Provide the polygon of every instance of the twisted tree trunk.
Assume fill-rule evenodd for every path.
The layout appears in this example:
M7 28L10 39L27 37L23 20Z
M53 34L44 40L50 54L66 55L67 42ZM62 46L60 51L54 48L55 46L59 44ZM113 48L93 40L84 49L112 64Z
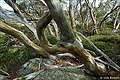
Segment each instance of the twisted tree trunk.
M52 18L49 12L46 12L39 20L37 24L36 31L37 29L37 34L40 41L41 45L45 44L49 44L49 43L46 37L44 32L45 30L45 29L52 19Z
M94 73L99 75L105 72L106 70L106 68L104 64L96 62L95 59L95 57L94 57L89 53L82 47L79 46L82 44L77 44L81 41L76 41L77 39L74 35L74 34L64 15L62 8L60 5L60 4L59 0L44 0L48 7L50 11L52 17L55 21L57 24L57 25L60 29L61 35L62 35L61 37L62 41L69 42L71 43L69 44L64 43L63 42L62 47L66 49L66 51L67 51L73 54L74 55L78 55L81 59L83 62L86 68L87 69L92 72L94 72Z
M79 37L77 36L75 36L74 32L71 28L71 27L67 21L66 16L65 18L64 12L61 7L60 4L59 0L44 0L49 9L50 13L46 13L45 16L44 16L38 21L37 28L37 35L39 39L41 44L40 45L40 46L37 45L28 38L25 34L20 31L19 31L16 29L6 24L5 22L1 21L0 22L0 31L4 32L5 33L9 34L17 38L27 46L33 49L39 54L42 56L50 58L50 54L54 54L58 52L67 53L65 52L71 53L76 56L80 57L82 61L85 66L86 69L93 73L97 75L101 75L105 73L107 70L106 65L100 62L97 62L95 57L94 57L88 52L84 49L81 42ZM45 29L52 19L55 21L61 33L61 40L62 42L59 47L52 47L48 46L48 43L46 37L45 39L44 31ZM118 72L120 70L119 67L115 67L118 68ZM46 45L43 45L44 44Z
M29 47L33 49L39 54L45 57L48 57L49 53L48 55L48 52L47 52L41 47L37 45L33 42L22 32L8 25L2 21L0 21L0 31L1 31L8 34L13 36L19 40L23 43L28 47Z
M60 29L61 35L61 40L67 42L73 42L75 39L75 37L72 30L67 21L67 19L66 19L61 6L60 7L60 3L59 0L44 0L46 3L50 11L52 17L55 21L56 22L59 29Z

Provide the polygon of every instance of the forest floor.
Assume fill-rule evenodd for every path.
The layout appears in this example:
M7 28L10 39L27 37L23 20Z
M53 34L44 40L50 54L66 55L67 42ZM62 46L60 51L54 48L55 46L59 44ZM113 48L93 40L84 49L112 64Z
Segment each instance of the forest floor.
M65 80L73 80L79 79L82 80L81 77L82 75L83 80L91 80L95 79L94 77L90 77L85 73L83 64L80 63L82 62L77 59L72 58L68 57L58 57L58 59L54 61L47 59L43 59L38 57L34 57L31 50L26 48L25 46L24 46L17 48L12 46L17 44L15 43L17 42L11 44L10 40L9 39L6 35L2 34L0 34L0 68L5 71L8 72L10 77L8 78L11 80L18 77L24 76L29 77L25 75L30 75L28 74L34 75L34 71L36 75L39 74L39 76L32 80L52 80L52 79L56 80L56 79L58 76L58 75L62 77L57 80L63 80L64 80L65 77ZM88 36L87 38L91 40L94 44L106 54L115 62L120 66L120 54L119 56L120 50L120 37L119 33L112 33L106 30L106 31L96 35ZM93 51L95 50L91 48L91 47L87 41L83 40L83 44L85 48L90 50ZM48 39L54 43L51 37ZM42 75L45 75L49 77L47 78L44 76ZM37 72L38 71L43 71L41 72ZM21 77L23 78L21 80L23 79L25 77ZM53 76L55 77L50 77ZM34 77L36 76L32 76Z

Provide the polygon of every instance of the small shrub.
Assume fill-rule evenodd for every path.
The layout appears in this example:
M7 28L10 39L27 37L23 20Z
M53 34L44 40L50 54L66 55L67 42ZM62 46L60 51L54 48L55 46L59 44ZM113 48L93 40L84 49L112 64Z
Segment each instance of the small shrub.
M118 35L96 35L88 37L96 46L109 56L111 57L117 55L119 55L120 49L120 36ZM84 40L83 39L83 43L84 47L90 50L94 50L93 51L95 50L90 46L89 47L89 43Z
M11 69L11 65L15 65L14 66L22 64L31 58L32 58L31 50L28 48L24 46L18 47L13 47L12 45L8 45L10 44L8 40L10 39L4 34L2 36L0 33L0 68L4 69L5 71L9 71L7 70Z

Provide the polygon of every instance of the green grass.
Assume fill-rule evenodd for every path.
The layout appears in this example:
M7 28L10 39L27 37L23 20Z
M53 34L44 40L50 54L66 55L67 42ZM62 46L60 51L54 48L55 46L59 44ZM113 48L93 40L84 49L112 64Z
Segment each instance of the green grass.
M9 70L12 66L10 65L14 65L14 66L22 64L27 61L31 58L32 58L31 50L25 47L26 46L19 47L21 48L16 48L11 45L9 45L8 40L9 38L5 35L0 35L0 68L1 68L6 71L10 71Z

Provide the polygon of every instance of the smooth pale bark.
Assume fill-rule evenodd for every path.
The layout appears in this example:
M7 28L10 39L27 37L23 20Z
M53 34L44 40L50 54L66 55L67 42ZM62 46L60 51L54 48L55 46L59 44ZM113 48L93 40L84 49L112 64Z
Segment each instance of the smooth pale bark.
M1 31L8 34L13 36L19 40L27 46L33 49L39 54L42 56L47 57L48 55L48 53L42 48L34 43L22 32L12 27L1 21L0 22L0 31Z
M76 36L75 38L73 32L70 28L70 26L69 26L67 21L63 13L63 11L60 5L60 4L59 0L44 0L46 3L50 11L51 15L57 24L60 29L62 36L65 36L61 38L64 40L62 41L68 41L72 39L73 40L71 41L75 43L71 43L62 42L60 45L64 51L71 53L74 55L76 55L80 57L84 64L86 68L87 69L92 72L98 75L102 75L101 74L106 72L106 66L104 64L96 62L94 57L89 53L82 47L78 46L81 45L77 42L79 41L76 41ZM55 48L57 49L53 49L57 51L59 48ZM64 32L67 31L67 33ZM71 30L72 32L72 33L70 32Z
M68 51L69 52L78 57L79 56L81 61L82 61L86 69L93 73L95 75L101 75L107 71L106 66L103 64L95 61L95 57L94 57L84 49L79 47L75 45L71 45L73 44L69 45L71 44L67 45L64 45L64 46Z
M116 27L116 31L120 26L120 21L119 21Z
M52 21L50 26L52 26L54 34L55 34L55 35L59 40L59 33L57 25L54 21Z
M41 45L46 44L48 44L48 41L46 37L44 32L46 27L47 27L47 25L51 22L52 18L49 12L46 12L39 20L37 24L37 28L36 26L37 30L37 34L40 41Z
M48 33L53 36L55 36L54 32L53 34L53 29L49 24L49 27L47 27Z
M53 19L56 23L59 29L60 33L60 38L62 39L59 39L63 42L70 43L78 43L76 44L80 46L79 47L83 48L83 46L81 42L81 39L80 38L76 38L77 34L76 36L73 32L74 30L73 31L67 20L64 14L64 12L60 4L60 1L58 0L44 0L46 3L48 7L50 12Z
M41 47L37 45L33 42L22 32L10 26L4 22L2 21L0 21L0 31L1 31L10 35L11 35L21 41L25 46L30 47L30 48L35 50L35 52L41 55L41 56L49 58L49 55L52 54L56 54L56 52L64 52L62 53L68 52L68 50L64 48L60 47L61 48L55 47L50 47L47 45L45 45Z
M44 56L48 57L49 55L48 53L64 52L68 52L73 54L76 55L78 56L76 57L80 57L85 66L85 68L94 73L98 75L100 75L106 72L106 66L103 64L95 61L95 58L83 48L79 47L79 43L76 41L76 37L74 35L72 30L63 13L63 11L60 5L60 4L59 0L44 0L46 3L50 11L50 13L52 17L55 21L60 30L62 36L61 37L63 38L61 38L63 42L64 43L59 45L62 47L57 48L59 47L48 47L48 45L46 45L43 47L41 47L35 44L26 37L28 36L25 36L22 32L15 29L1 21L0 24L0 31L7 33L17 38L27 46L32 48L37 52L43 56ZM38 34L42 34L43 34L43 32L46 27L51 20L49 17L51 16L48 16L44 18L39 21L40 25L38 26ZM39 32L40 30L42 32L40 33ZM40 35L40 39L41 39L41 35ZM42 21L43 20L45 21ZM69 43L66 43L67 42Z
M99 75L105 72L106 70L105 65L96 62L94 57L92 56L87 52L86 51L86 50L77 46L71 45L67 45L63 44L63 47L59 48L51 48L51 50L58 52L61 52L59 51L64 52L62 51L73 53L71 54L78 55L80 57L84 64L87 70L88 69L90 71L95 73ZM20 31L19 31L14 28L13 28L5 23L1 21L0 22L0 31L1 31L8 34L13 36L20 40L22 42L27 46L33 49L39 54L45 57L49 57L49 54L45 51L48 51L50 53L50 48L46 49L48 48L46 46L44 49L39 46L35 44L31 41L30 41L25 34Z
M67 42L74 42L75 38L75 37L71 28L67 21L67 19L66 19L61 6L60 3L60 1L58 0L44 0L48 7L50 11L52 17L56 23L61 33L61 40Z

